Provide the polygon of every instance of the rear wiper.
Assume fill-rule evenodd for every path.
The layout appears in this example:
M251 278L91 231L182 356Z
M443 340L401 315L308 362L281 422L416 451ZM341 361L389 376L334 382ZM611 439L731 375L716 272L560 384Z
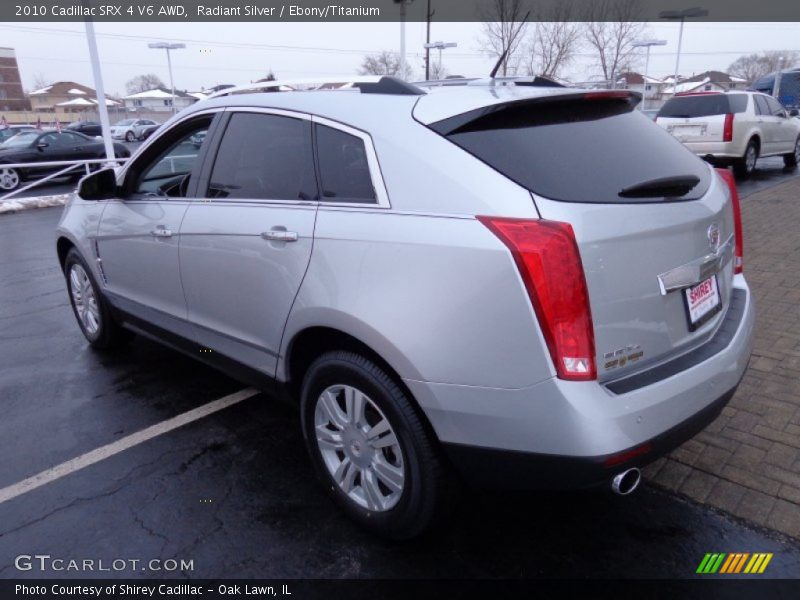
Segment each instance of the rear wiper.
M700 182L700 177L693 175L681 175L654 179L635 184L622 189L617 195L627 198L677 197L685 195L690 191Z

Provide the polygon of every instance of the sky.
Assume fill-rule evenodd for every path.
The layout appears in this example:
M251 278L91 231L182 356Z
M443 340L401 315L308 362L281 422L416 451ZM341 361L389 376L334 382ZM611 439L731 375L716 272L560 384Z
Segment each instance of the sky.
M187 48L172 52L175 88L195 91L221 83L246 83L264 76L271 70L281 79L349 74L355 74L366 54L387 50L397 52L400 46L400 23L219 23L97 23L95 27L106 92L124 96L126 82L138 74L153 73L169 84L165 51L148 49L147 42L168 40L185 42ZM24 87L31 90L38 77L48 81L70 80L94 87L83 23L0 23L0 46L16 49ZM684 28L680 74L689 75L712 69L724 71L739 55L768 50L800 50L800 23L689 23ZM431 40L457 43L458 47L443 51L443 64L449 73L467 76L488 76L494 61L480 51L481 23L433 23ZM661 77L674 72L678 34L678 23L650 23L644 37L667 40L667 46L652 48L648 74ZM424 23L407 23L406 28L407 59L416 77L422 78L425 35ZM581 55L561 74L575 81L586 81L599 76L585 48ZM637 70L644 71L643 57Z

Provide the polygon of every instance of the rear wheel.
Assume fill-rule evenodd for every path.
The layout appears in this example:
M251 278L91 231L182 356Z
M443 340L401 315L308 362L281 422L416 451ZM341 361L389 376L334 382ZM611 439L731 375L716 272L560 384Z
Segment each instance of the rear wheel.
M0 167L0 189L7 192L16 189L21 184L21 178L18 171L12 168L4 168Z
M324 354L311 365L302 385L301 412L304 438L318 477L334 500L349 517L376 534L392 539L408 539L418 535L431 525L445 504L445 468L437 447L407 395L382 368L363 356L349 352L336 351Z
M67 253L64 269L71 306L82 332L92 347L99 349L111 349L122 345L131 339L132 334L115 322L99 290L91 271L77 251L73 248Z
M750 140L745 150L744 156L733 163L734 171L737 176L744 178L750 177L755 169L759 153L758 143L754 140Z
M799 136L795 143L794 151L795 152L783 155L784 164L788 167L796 167L800 161L800 138Z

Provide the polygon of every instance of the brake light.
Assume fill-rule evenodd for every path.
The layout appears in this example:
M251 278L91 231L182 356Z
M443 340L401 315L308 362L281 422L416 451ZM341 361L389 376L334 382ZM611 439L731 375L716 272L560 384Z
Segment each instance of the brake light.
M734 113L727 113L725 116L723 131L723 142L728 142L732 141L733 137L733 131Z
M729 187L734 219L735 252L734 253L734 274L743 273L743 232L740 201L733 174L727 169L717 168L716 171Z
M587 288L579 251L571 225L563 222L478 216L477 219L493 232L510 250L520 273L542 330L559 378L567 380L595 380L596 375L594 335Z

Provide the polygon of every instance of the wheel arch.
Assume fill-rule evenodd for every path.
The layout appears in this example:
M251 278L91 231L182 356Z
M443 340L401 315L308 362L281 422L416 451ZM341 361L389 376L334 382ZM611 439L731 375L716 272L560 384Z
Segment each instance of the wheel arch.
M76 244L66 236L60 235L57 240L56 247L59 263L63 272L67 255L71 249L76 247Z
M424 411L396 368L371 346L360 339L335 327L317 325L307 327L297 332L288 343L284 357L283 372L286 378L285 382L288 390L294 400L299 402L303 377L308 368L317 358L327 352L338 350L349 351L359 354L372 361L385 371L407 396L417 411L426 429L433 439L439 440L433 427Z

